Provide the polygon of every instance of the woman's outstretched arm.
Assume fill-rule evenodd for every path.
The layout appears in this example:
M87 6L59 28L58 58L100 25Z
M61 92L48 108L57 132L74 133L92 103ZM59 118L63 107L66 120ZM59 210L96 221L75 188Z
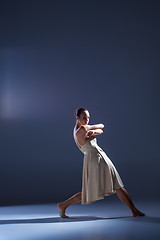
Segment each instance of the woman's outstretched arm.
M104 124L96 124L94 125L86 125L82 126L87 130L85 131L93 130L100 129L104 128Z

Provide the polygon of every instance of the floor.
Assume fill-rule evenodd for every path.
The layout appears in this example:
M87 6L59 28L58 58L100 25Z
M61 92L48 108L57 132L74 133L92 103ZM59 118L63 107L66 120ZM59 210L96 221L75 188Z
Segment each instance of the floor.
M58 213L57 203L49 204L30 205L10 206L0 206L0 240L54 240L66 240L64 239L73 240L102 240L106 239L111 240L117 239L121 240L136 240L140 239L151 240L160 240L160 202L134 202L137 208L146 214L146 216L133 218L131 212L123 202L111 202L104 200L100 200L88 205L75 204L69 207L66 211L66 215L71 217L68 219L61 218Z

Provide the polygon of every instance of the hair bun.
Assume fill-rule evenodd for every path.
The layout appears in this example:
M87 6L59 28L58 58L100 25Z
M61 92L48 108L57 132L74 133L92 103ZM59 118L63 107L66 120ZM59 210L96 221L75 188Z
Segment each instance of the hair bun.
M77 108L76 110L75 108L74 115L80 117L80 114L85 111L89 111L85 108Z

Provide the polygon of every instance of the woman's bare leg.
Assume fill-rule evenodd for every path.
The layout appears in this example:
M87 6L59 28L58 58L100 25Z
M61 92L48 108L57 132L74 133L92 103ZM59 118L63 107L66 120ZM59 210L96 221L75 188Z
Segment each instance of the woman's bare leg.
M126 204L131 210L133 215L133 217L140 216L145 216L145 214L139 211L134 205L126 189L123 187L124 188L117 189L116 192L120 200Z
M81 196L82 192L79 192L77 193L65 201L57 204L58 210L59 208L59 213L62 218L69 218L69 216L65 215L65 212L66 208L73 204L75 204L81 202Z

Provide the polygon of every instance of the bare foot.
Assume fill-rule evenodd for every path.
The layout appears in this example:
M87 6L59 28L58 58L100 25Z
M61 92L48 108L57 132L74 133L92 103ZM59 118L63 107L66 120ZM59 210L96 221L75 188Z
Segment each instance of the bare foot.
M66 207L65 208L63 203L59 203L58 205L57 203L58 210L59 208L59 213L62 218L69 218L69 216L65 215L65 211Z
M133 217L141 216L145 216L145 214L136 209L133 213Z

